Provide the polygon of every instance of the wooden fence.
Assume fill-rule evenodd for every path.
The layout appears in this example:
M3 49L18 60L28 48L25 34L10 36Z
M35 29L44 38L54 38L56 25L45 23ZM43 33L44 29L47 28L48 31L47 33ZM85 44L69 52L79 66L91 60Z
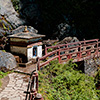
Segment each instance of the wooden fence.
M94 39L92 40L88 40L77 42L72 43L64 44L53 46L45 47L45 55L42 57L37 59L39 60L37 61L38 69L39 71L41 67L46 65L51 61L55 59L58 59L60 64L61 63L68 61L69 59L73 59L73 62L78 62L83 60L88 59L95 57L98 57L100 54L100 49L99 45L100 47L100 42L98 40L100 39ZM49 52L48 53L48 49L53 49L53 51Z

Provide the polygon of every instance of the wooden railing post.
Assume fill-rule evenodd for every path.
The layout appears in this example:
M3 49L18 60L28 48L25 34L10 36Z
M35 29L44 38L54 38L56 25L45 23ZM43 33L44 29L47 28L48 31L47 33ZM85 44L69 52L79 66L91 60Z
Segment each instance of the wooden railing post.
M31 91L30 96L30 100L35 100L32 98L35 98L37 94L38 90L38 73L36 72L34 72L32 78L32 80L30 89Z
M47 53L47 46L45 44L45 56Z
M99 54L98 50L99 52L98 47L98 39L97 42L97 51L96 49L97 53L97 58L99 55Z
M60 47L58 47L58 56L59 64L61 60L60 55Z
M36 91L38 91L38 73L34 74L36 75Z
M86 44L85 39L84 37L84 44Z
M79 50L80 54L80 59L82 57L81 48L82 46L80 42L80 52Z
M40 60L38 56L37 59L37 70L40 70Z

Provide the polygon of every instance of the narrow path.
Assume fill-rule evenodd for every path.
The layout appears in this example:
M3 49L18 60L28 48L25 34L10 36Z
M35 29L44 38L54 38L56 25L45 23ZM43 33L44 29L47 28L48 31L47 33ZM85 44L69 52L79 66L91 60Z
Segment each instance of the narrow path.
M0 100L25 100L25 95L24 91L26 91L27 90L28 78L25 77L27 76L20 74L16 73L12 73L8 75L10 80L9 81L8 86L7 84L7 88L6 86L5 88L0 94Z
M0 100L25 100L25 95L27 95L23 92L27 90L27 89L29 78L30 77L24 74L16 73L10 73L9 75L8 73L9 81L5 87L0 93ZM25 68L22 68L20 67L16 69L16 71L24 73L31 73L34 69L35 71L35 66L37 65L32 65ZM6 82L6 80L3 80L3 82Z

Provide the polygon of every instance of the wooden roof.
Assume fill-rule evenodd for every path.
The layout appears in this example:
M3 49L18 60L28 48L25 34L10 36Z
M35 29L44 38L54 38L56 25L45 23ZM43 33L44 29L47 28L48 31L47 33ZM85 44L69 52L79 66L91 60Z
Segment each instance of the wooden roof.
M45 35L35 34L37 33L30 32L27 30L27 26L23 32L22 32L11 35L7 36L10 38L17 38L28 39L32 39L36 38L45 37Z

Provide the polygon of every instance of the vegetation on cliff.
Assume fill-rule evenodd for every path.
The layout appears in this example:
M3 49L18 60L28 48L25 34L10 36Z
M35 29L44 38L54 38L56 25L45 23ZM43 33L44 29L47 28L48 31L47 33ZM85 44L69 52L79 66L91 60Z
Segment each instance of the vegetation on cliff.
M20 9L19 2L20 4L20 0L11 0L12 4L13 3L14 8L18 13Z
M79 71L74 68L78 66L76 64L71 62L71 61L66 64L62 65L64 64L57 64L57 61L54 61L50 63L50 65L45 68L42 69L39 73L39 91L43 96L45 100L99 100L100 98L100 90L96 90L95 84L97 83L95 81L94 83L94 78L84 74L80 71Z
M7 73L0 71L0 88L2 85L1 79L5 77L5 75L6 77L9 72L5 72Z

